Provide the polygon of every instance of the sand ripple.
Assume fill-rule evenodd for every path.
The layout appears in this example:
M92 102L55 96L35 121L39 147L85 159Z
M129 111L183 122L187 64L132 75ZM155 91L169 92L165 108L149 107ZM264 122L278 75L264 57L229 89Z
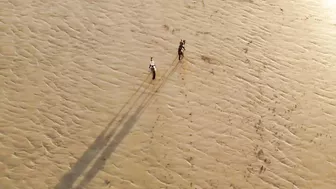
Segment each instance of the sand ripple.
M214 189L230 188L234 189L265 188L333 189L336 185L336 150L334 137L336 133L336 102L335 98L336 74L336 26L333 22L334 13L330 7L325 8L320 1L278 1L270 2L259 0L201 1L69 1L35 1L7 0L0 3L0 85L1 89L0 108L0 188L13 189L128 188L172 188ZM147 69L150 55L154 57L158 68L158 79L152 82ZM177 44L183 37L187 42L186 57L179 63L176 58Z

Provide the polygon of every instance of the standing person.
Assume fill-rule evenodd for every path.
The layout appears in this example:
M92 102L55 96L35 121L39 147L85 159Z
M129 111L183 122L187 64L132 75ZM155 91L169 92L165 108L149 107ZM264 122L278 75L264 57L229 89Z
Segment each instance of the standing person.
M152 80L155 80L156 74L156 68L155 64L153 60L153 57L151 57L149 68L152 73Z
M184 56L183 50L184 52L185 50L185 46L184 48L185 44L185 40L182 40L181 38L180 44L178 49L178 53L179 59L180 61Z

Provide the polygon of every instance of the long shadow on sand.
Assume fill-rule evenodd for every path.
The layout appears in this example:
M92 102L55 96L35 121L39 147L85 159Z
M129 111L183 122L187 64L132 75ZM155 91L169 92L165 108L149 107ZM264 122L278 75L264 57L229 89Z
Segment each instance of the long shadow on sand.
M179 66L179 62L175 63L177 56L172 64L172 66L164 73L162 78L156 83L154 83L154 89L150 92L146 94L146 92L150 85L146 86L143 92L131 103L133 99L138 93L143 86L149 78L150 74L147 77L142 83L134 94L130 98L117 114L110 122L106 127L78 160L74 166L61 178L59 182L54 189L69 189L73 188L80 189L84 188L96 175L104 166L106 161L112 154L120 143L127 135L133 127L139 118L145 110L150 104L152 100L154 95L161 89L166 82L170 76ZM74 184L78 179L82 174L84 177L78 185L74 188ZM92 166L89 168L89 164L95 159L96 159ZM129 113L136 108L135 112L129 116ZM84 174L85 169L89 169L85 175ZM117 129L121 127L118 133L116 133ZM112 125L117 125L111 129L110 129ZM126 111L121 117L121 115L124 110ZM140 102L141 97L145 99ZM127 108L125 107L130 106ZM124 123L121 125L119 124Z

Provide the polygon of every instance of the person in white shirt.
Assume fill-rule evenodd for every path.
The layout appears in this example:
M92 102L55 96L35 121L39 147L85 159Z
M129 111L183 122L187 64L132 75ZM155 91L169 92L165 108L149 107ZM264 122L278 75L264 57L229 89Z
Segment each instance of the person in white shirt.
M153 75L152 80L155 80L156 74L156 68L155 64L153 60L153 57L151 57L149 68Z

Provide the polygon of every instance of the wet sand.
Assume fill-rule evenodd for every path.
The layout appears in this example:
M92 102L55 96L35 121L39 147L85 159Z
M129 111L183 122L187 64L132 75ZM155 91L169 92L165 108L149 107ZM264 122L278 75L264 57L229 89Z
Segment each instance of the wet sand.
M157 1L153 0L137 1L126 0L106 1L35 1L9 0L0 3L0 84L1 88L0 105L0 188L5 189L101 189L105 188L118 189L227 189L334 189L336 185L336 147L335 143L336 127L336 7L325 0L297 1L230 0L226 1ZM185 58L180 62L176 59L179 39L186 39ZM152 81L148 70L149 60L153 55L158 71L156 80Z

